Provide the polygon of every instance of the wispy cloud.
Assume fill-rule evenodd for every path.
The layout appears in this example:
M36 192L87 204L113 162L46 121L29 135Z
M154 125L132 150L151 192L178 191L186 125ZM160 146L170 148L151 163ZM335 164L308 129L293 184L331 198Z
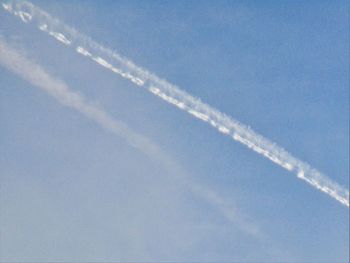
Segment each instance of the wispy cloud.
M0 36L0 64L16 74L33 85L43 90L56 99L65 106L76 110L88 118L94 121L106 130L122 138L129 144L145 154L151 159L161 164L164 168L184 177L183 185L191 192L215 208L224 217L230 222L246 233L256 237L260 237L261 233L256 225L247 223L241 219L242 213L234 210L225 200L212 190L195 182L186 176L186 172L168 155L157 145L144 136L134 131L124 123L117 120L101 109L89 103L83 95L73 91L61 80L52 76L39 65L29 59L25 56L8 45Z
M113 118L103 110L91 104L80 94L71 90L64 82L50 75L41 67L28 59L9 46L0 38L0 63L7 68L35 86L45 91L56 99L62 104L78 111L90 119L92 119L108 131L113 133L116 135L121 137L134 147L153 158L163 158L161 154L159 154L160 149L146 138L130 129L127 125Z
M260 135L247 126L213 108L175 86L136 65L131 61L112 51L106 48L80 33L76 30L67 26L44 11L30 3L25 1L11 1L3 5L4 9L20 18L25 23L32 23L42 31L48 34L65 45L75 49L77 53L90 59L101 66L145 89L169 103L190 114L196 118L207 123L219 131L219 132L228 136L285 169L293 173L300 179L306 182L317 189L327 194L345 206L349 207L349 190L334 182L328 177L306 163L296 158L279 146ZM93 113L94 117L102 113ZM105 116L99 116L103 119L109 119ZM89 111L88 108L83 111Z

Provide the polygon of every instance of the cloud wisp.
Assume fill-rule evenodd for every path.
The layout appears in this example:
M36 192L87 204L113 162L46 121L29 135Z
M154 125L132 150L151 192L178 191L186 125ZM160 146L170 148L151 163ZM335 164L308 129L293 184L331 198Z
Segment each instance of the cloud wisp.
M186 176L186 172L169 156L157 145L146 137L134 131L124 123L117 120L101 109L88 102L83 95L73 91L63 82L47 73L41 66L30 60L7 44L4 39L0 35L0 64L25 80L46 92L53 97L63 105L76 110L86 117L94 121L106 130L123 139L132 146L147 155L150 159L160 163L166 169L184 177L182 183L190 192L204 200L218 211L227 220L237 226L244 232L257 238L261 238L261 233L257 226L242 219L242 213L235 211L232 206L213 191L205 186L195 182Z
M306 163L298 159L279 146L260 135L247 126L204 103L200 99L196 98L182 90L176 86L138 66L128 59L109 49L104 47L76 30L66 25L46 12L28 2L15 0L2 4L5 10L18 17L25 23L30 23L68 47L75 49L76 52L118 75L133 82L134 84L147 90L156 96L169 103L190 114L196 118L207 123L216 129L221 133L244 145L290 172L294 173L299 179L303 180L315 188L327 194L345 206L349 207L349 190L334 182L328 177Z
M0 64L7 68L19 76L33 85L45 91L50 95L58 100L63 105L76 110L85 116L96 122L109 132L121 137L134 147L141 151L145 154L152 158L163 158L159 148L151 142L145 137L133 131L125 124L113 118L101 109L91 104L80 94L71 90L64 82L51 76L41 67L20 54L15 50L9 46L0 38Z

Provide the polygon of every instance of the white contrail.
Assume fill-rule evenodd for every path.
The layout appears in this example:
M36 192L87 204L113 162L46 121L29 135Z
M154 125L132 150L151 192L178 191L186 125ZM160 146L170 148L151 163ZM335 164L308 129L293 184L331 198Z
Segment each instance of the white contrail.
M80 94L71 90L65 83L47 73L44 69L21 54L8 45L0 36L0 65L2 65L33 85L45 91L50 95L58 100L61 104L74 109L101 125L103 128L124 139L131 145L145 154L153 160L159 161L167 170L174 172L179 176L186 176L186 172L154 143L144 136L133 131L125 124L116 120L101 109L91 104ZM200 197L212 206L216 208L227 220L236 225L242 230L251 235L258 238L261 237L261 232L257 226L242 219L242 213L237 213L227 202L214 192L208 188L184 177L184 187L188 188L193 194Z
M75 49L77 53L90 59L112 72L121 76L131 81L135 84L146 89L153 94L159 97L165 101L187 112L198 119L208 123L220 132L245 145L249 148L289 171L295 174L301 179L335 199L349 208L349 191L345 188L339 185L306 163L296 158L282 148L255 132L247 126L233 119L178 88L178 87L137 66L131 61L112 51L106 48L56 19L49 14L29 2L13 0L3 4L3 8L7 11L21 18L24 23L32 23L42 31L45 32L65 45Z

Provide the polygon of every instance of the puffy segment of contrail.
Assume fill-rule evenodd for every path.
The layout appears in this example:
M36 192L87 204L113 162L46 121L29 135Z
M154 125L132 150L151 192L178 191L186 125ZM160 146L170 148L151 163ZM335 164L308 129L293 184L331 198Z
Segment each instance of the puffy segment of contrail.
M244 145L278 165L287 170L295 174L300 179L305 181L312 186L327 194L349 208L349 190L332 181L331 179L306 163L296 158L279 146L260 135L247 126L228 116L187 93L176 86L138 66L128 59L109 49L104 47L76 30L66 25L46 12L28 2L14 0L2 4L5 10L18 17L24 22L33 24L40 30L55 38L58 41L65 45L75 49L77 53L82 55L114 73L119 75L129 80L138 86L144 88L156 96L190 114L196 118L207 123L219 131Z

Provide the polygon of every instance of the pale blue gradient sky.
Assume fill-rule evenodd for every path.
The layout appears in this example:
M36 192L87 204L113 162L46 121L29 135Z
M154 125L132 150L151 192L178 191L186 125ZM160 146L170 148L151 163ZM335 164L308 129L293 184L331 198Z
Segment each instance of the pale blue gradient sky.
M42 33L1 10L0 34L13 46L24 52L41 66L136 131L154 141L186 171L186 176L216 191L234 207L238 218L243 218L257 226L262 233L261 237L252 236L237 224L228 221L212 206L183 187L178 171L168 171L159 163L155 162L78 113L62 106L49 96L0 66L1 129L0 136L1 194L0 219L1 239L0 248L1 260L42 260L115 261L119 260L238 261L345 262L349 260L349 210L275 165L184 113L80 56ZM246 124L346 187L349 183L349 4L345 1L248 1L100 1L32 1L37 5L106 46L113 49L213 106Z

